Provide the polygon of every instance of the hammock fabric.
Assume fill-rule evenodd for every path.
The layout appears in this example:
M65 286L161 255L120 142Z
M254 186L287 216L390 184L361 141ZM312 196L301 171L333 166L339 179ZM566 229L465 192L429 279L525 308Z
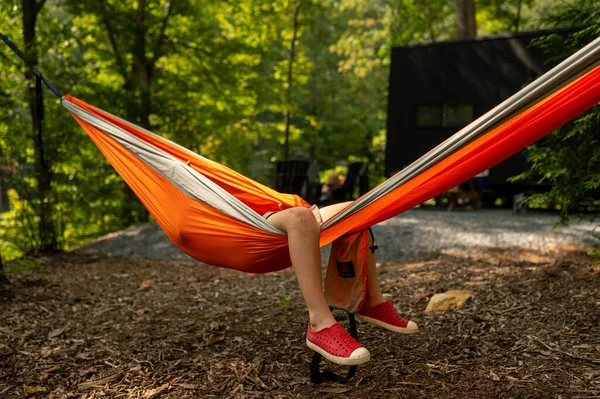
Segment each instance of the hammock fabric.
M193 258L212 265L255 273L263 273L280 270L291 266L286 235L260 216L265 213L299 206L310 208L309 204L296 195L279 193L228 168L194 153L168 140L88 104L67 94L62 99L62 104L73 116L108 160L140 199L170 239L182 250ZM514 154L583 112L600 101L600 37L592 42L511 97L457 133L406 168L361 197L322 225L320 245L325 245L344 235L359 232L442 193ZM29 63L19 50L1 33L0 38L31 68L38 78L38 87L42 81L60 98L61 92Z
M230 216L210 205L192 198L175 187L169 179L159 173L102 130L85 121L74 114L75 118L108 160L131 188L168 236L179 248L192 257L211 265L230 268L246 272L263 273L284 269L290 266L286 235L275 232L268 232ZM270 211L276 211L297 206L311 207L297 195L281 194L238 173L218 163L211 161L96 108L67 94L63 102L72 103L88 113L93 114L135 136L177 159L180 164L185 165L207 177L256 212L258 216Z
M193 199L175 186L172 181L149 166L146 161L126 148L103 130L86 121L71 107L67 107L104 155L134 191L172 241L188 255L208 264L254 273L265 273L290 267L286 236L277 232L267 231L237 219L204 202ZM321 234L321 246L325 245L345 234L358 231L396 215L455 186L483 170L488 169L552 131L600 101L600 66L595 68L496 127L389 193L323 230ZM259 215L296 206L311 207L298 196L278 193L219 164L199 156L160 137L113 116L71 96L65 96L63 103L72 105L145 142L176 159L180 166L185 165L209 179Z

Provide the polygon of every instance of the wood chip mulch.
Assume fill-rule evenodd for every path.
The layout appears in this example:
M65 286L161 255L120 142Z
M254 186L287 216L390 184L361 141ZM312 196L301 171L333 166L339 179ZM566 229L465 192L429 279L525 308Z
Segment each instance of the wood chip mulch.
M9 274L14 287L0 299L0 398L314 398L521 398L600 398L600 262L582 252L561 252L551 256L516 250L453 252L424 256L420 262L378 264L382 289L404 316L418 322L421 332L413 336L397 335L367 324L359 324L360 341L372 352L372 358L348 384L313 384L308 380L308 365L313 354L304 346L307 314L292 270L264 275L252 275L191 263L70 255L62 255L45 259L45 265L28 274ZM431 295L452 289L470 289L474 296L463 309L437 313L423 312Z

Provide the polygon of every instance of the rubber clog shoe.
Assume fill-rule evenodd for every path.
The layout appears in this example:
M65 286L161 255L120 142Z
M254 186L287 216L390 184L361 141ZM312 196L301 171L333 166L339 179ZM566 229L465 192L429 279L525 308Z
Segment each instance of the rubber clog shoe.
M306 343L308 347L332 362L343 365L357 365L367 363L370 359L370 352L348 334L339 322L329 327L320 330L316 332L312 330L309 322Z
M390 301L384 301L386 302L370 307L364 307L355 315L358 319L387 329L398 333L407 334L412 334L418 332L418 327L416 323L407 320L400 316Z

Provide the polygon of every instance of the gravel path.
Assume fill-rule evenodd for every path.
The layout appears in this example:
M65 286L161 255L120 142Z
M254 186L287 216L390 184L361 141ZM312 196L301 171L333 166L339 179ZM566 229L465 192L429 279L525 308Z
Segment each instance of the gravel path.
M599 242L593 235L594 231L600 235L598 224L587 221L575 221L567 227L552 229L558 218L555 214L530 212L520 214L507 210L485 210L474 212L448 212L444 210L426 210L414 209L376 225L373 230L380 248L377 253L378 259L390 261L401 260L429 253L437 253L446 249L507 248L526 249L547 253L563 247L592 247Z
M414 259L448 250L499 248L527 249L546 253L567 247L592 247L599 242L593 235L594 231L600 233L599 224L586 221L575 221L569 227L552 228L557 219L555 214L531 212L522 214L516 214L509 210L492 210L448 212L444 210L431 210L413 209L373 227L378 247L377 258L383 261L400 261ZM192 260L172 244L156 224L146 224L108 235L74 251L81 253L167 260ZM328 255L329 247L323 249L324 260Z

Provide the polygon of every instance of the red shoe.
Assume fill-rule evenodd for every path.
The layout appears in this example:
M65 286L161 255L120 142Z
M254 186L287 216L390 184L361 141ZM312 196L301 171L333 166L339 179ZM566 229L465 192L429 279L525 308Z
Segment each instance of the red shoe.
M313 331L309 322L306 341L307 346L327 359L335 363L343 365L357 365L365 363L370 360L370 354L368 350L360 345L356 340L349 335L339 322L329 327L320 330L316 332Z
M373 307L363 307L355 316L360 320L368 322L398 333L411 334L418 332L418 327L416 323L407 320L400 316L390 301L386 301Z

